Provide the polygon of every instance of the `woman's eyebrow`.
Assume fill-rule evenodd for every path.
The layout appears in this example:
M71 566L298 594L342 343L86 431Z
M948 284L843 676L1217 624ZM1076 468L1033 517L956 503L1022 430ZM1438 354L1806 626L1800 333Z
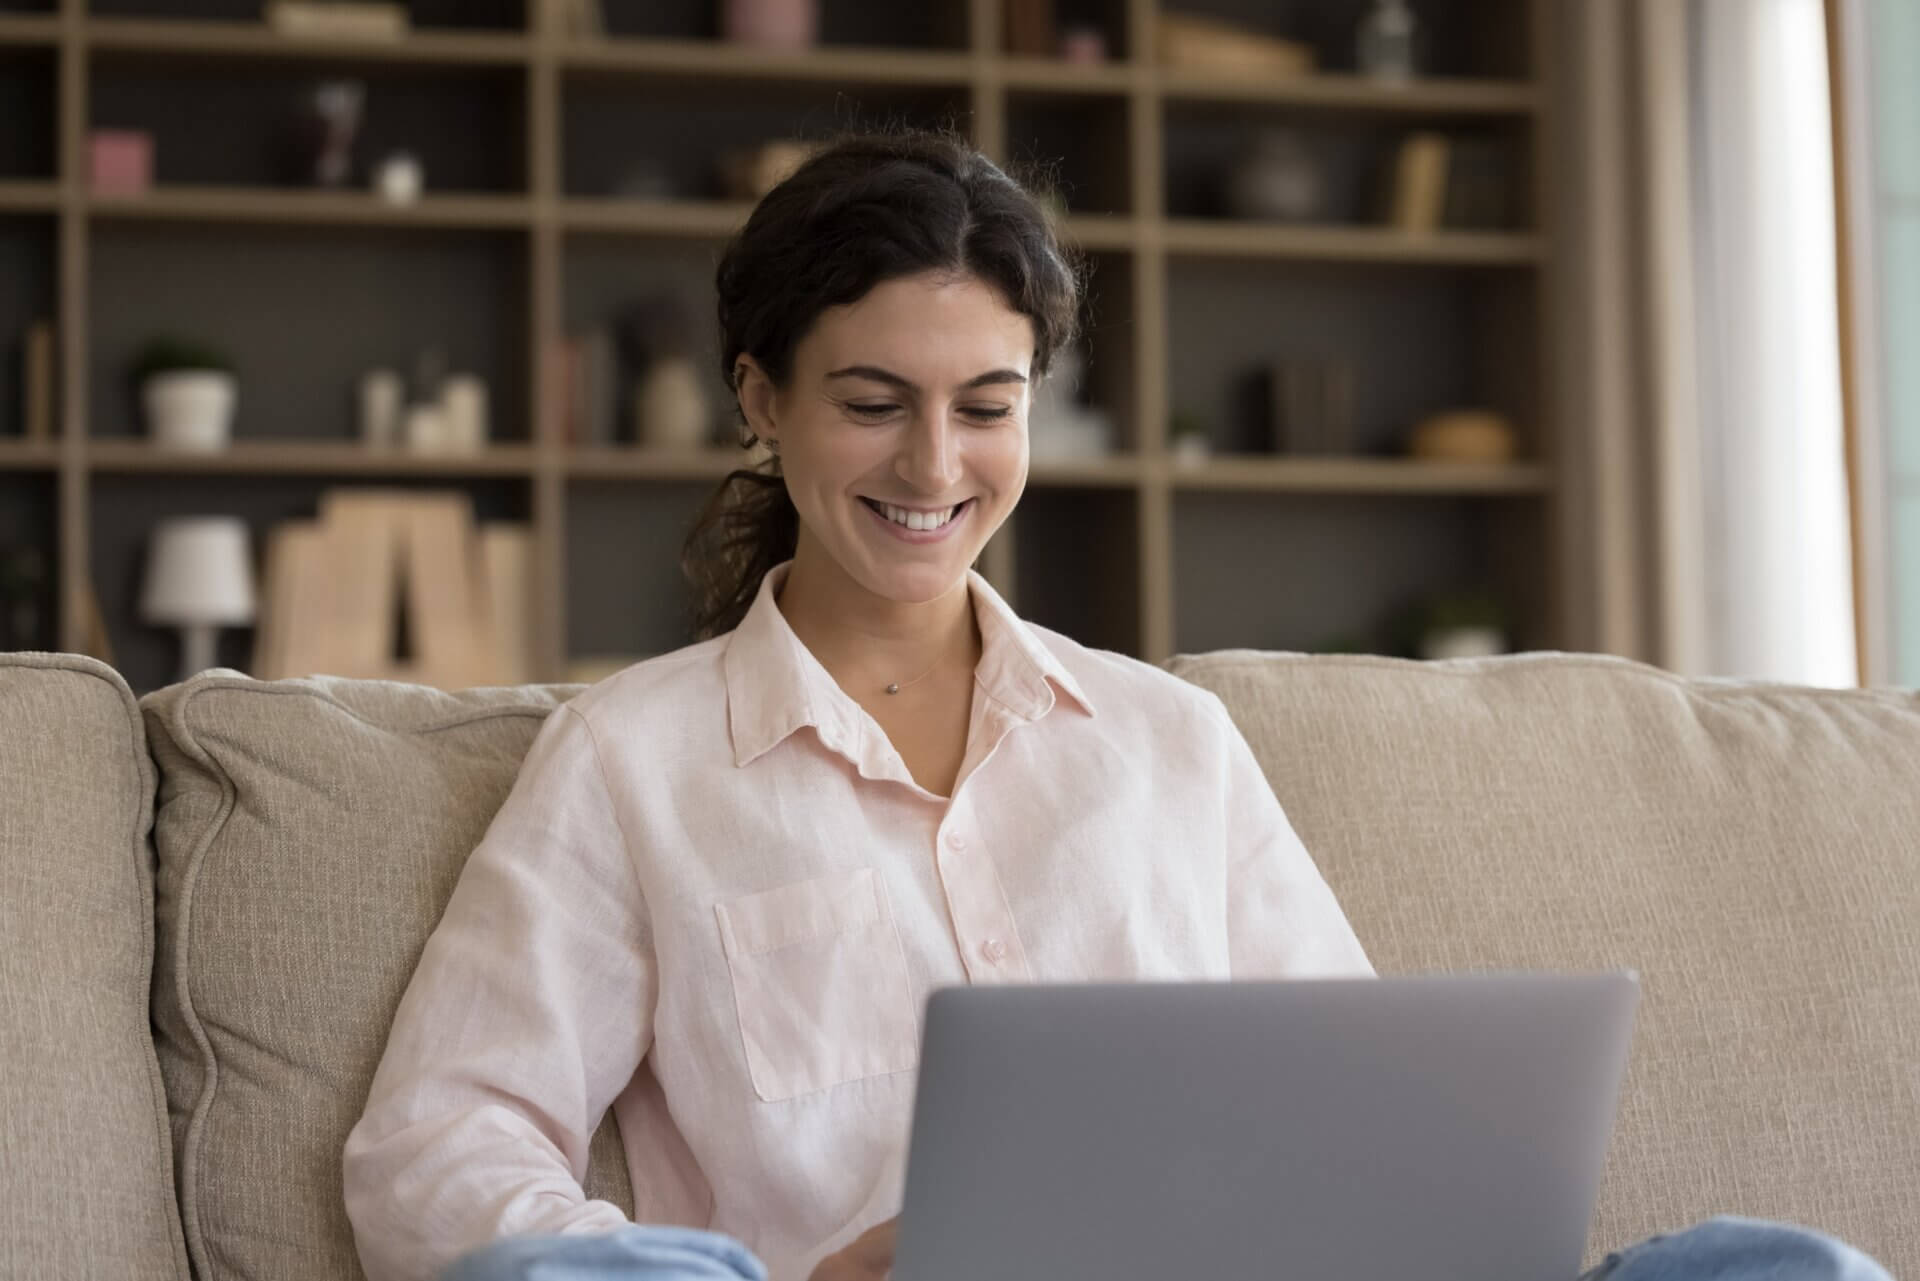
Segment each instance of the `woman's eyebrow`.
M886 383L907 392L917 392L921 389L911 381L893 372L874 366L857 365L834 370L825 376L829 379L855 377ZM963 390L999 384L1024 384L1028 379L1018 371L1003 368L980 374L962 384Z

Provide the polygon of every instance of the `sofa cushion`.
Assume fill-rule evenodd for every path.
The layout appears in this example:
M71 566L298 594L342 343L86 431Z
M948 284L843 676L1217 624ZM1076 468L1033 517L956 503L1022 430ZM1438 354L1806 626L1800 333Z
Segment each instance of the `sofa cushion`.
M152 948L152 772L133 695L116 671L94 659L65 655L0 652L0 964L0 1276L47 1278L161 1278L184 1281L188 1274L173 1186L165 1103L148 1022Z
M578 687L477 689L452 694L414 685L320 677L264 683L219 669L141 699L160 779L154 836L159 856L155 1026L173 1128L188 1248L200 1281L333 1281L361 1275L342 1195L341 1150L365 1100L400 995L468 855L508 792L524 754L545 718ZM610 1116L593 1139L588 1193L633 1209L619 1135Z
M1514 967L1638 969L1645 987L1635 1046L1592 1242L1598 1251L1720 1211L1792 1220L1834 1231L1882 1259L1895 1276L1920 1276L1920 699L1908 694L1687 681L1618 659L1545 655L1428 665L1384 659L1224 652L1172 661L1171 669L1221 695L1382 973Z

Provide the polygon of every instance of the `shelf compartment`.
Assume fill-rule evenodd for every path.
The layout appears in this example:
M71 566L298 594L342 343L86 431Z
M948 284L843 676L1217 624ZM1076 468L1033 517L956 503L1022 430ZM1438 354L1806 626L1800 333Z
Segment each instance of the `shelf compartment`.
M1419 71L1438 79L1527 80L1535 73L1530 61L1531 0L1423 0L1413 6L1418 18ZM1315 51L1317 72L1334 75L1356 72L1357 30L1370 5L1351 0L1292 0L1281 6L1269 0L1178 0L1178 11L1235 22L1260 33L1306 44Z
M1298 220L1307 225L1390 232L1394 175L1402 143L1415 133L1435 133L1449 143L1446 184L1441 192L1439 235L1525 232L1532 224L1530 148L1534 122L1525 118L1459 118L1412 112L1397 116L1334 114L1288 107L1216 102L1169 104L1163 113L1165 210L1172 219L1214 221L1242 218L1230 197L1236 172L1274 138L1291 142L1317 187L1311 208ZM1254 225L1285 228L1294 224L1254 219Z
M38 560L40 586L29 599L11 606L0 597L0 651L21 649L55 651L61 648L58 638L58 483L52 475L10 470L0 461L0 576L11 576L9 562L29 556ZM0 460L6 456L14 442L0 442Z
M285 189L288 195L366 197L374 166L386 155L404 151L419 158L427 193L510 195L527 191L526 68L356 62L301 45L285 59L232 59L211 70L188 58L154 58L128 50L101 51L90 66L90 126L141 131L152 137L155 187ZM352 173L340 188L322 188L311 182L309 100L316 84L345 79L364 85L363 118L352 142Z
M1409 432L1418 421L1435 412L1470 407L1492 408L1515 426L1519 461L1547 456L1537 380L1539 302L1534 274L1447 270L1408 272L1377 266L1348 267L1323 264L1249 264L1209 258L1174 258L1168 272L1169 390L1173 412L1198 416L1215 455L1254 454L1271 459L1270 470L1239 473L1283 483L1288 477L1410 478L1442 475L1405 464ZM1344 368L1351 393L1344 430L1329 433L1312 452L1287 439L1271 391L1258 377L1285 361L1313 361ZM1198 476L1230 474L1201 467Z
M616 357L611 396L612 416L605 439L595 440L588 429L573 444L580 461L592 460L625 475L717 475L718 459L745 457L740 449L665 451L640 447L644 439L634 416L634 387L642 371L633 364L621 330L636 306L670 300L681 316L684 354L691 359L708 403L711 444L724 445L732 439L727 425L734 421L731 395L720 373L714 274L720 250L717 244L692 247L677 239L568 238L562 245L562 332L575 339L604 328L612 338Z
M846 47L880 49L965 51L968 46L969 0L935 0L911 4L875 4L859 0L821 0L817 53L832 53ZM606 35L616 41L654 39L718 44L730 48L719 40L718 4L713 0L600 0ZM761 51L739 49L750 56Z
M1007 153L1017 177L1037 168L1047 185L1055 188L1069 211L1099 215L1123 215L1132 211L1132 149L1129 144L1130 105L1125 97L1064 96L1022 91L1007 96Z
M681 544L716 487L711 480L667 481L638 490L630 483L578 478L569 482L566 501L565 568L568 612L564 650L570 660L618 656L630 661L678 648L693 640L694 596L680 569Z
M155 25L177 25L183 28L206 26L253 26L282 41L288 39L264 27L261 0L87 0L86 8L94 21L88 25L151 22ZM407 39L440 32L467 33L523 32L527 29L526 4L521 0L405 0L412 30ZM355 41L353 47L378 43L373 41Z
M525 234L454 230L430 237L373 228L335 228L323 234L302 228L111 223L93 229L88 287L91 330L90 413L94 438L130 440L145 434L130 369L144 343L163 335L208 342L232 357L239 377L236 439L359 444L358 387L368 369L391 368L409 376L420 353L437 348L451 370L475 373L487 382L491 440L498 444L528 444L528 250Z
M265 475L436 476L452 478L468 476L518 476L531 474L535 464L533 449L523 446L494 446L475 454L418 454L396 449L376 450L354 443L242 440L219 452L195 453L159 449L144 441L90 440L85 452L88 467L97 473L131 475Z
M1138 448L1140 438L1136 389L1140 356L1136 349L1135 298L1135 259L1128 254L1095 253L1087 255L1083 298L1079 317L1080 335L1075 347L1084 360L1075 403L1105 412L1112 424L1110 448L1124 458ZM1029 418L1029 431L1036 471L1054 468L1061 477L1080 475L1100 477L1130 465L1116 458L1078 454L1072 441L1051 437L1043 409ZM1064 381L1041 385L1033 393L1037 402L1067 394ZM1068 374L1064 363L1057 358L1049 380L1064 380Z
M284 58L373 63L388 62L454 65L512 65L524 63L531 55L531 44L525 35L499 32L415 30L396 40L303 38L282 34L259 22L181 19L93 18L85 24L85 39L95 49L120 55L160 58Z
M56 271L58 242L55 219L44 216L0 216L0 445L15 447L31 455L36 443L25 439L24 343L29 329L38 322L54 323L53 387L49 389L54 420L49 426L54 437L59 434L59 334Z
M1142 654L1139 555L1139 501L1134 488L1030 489L997 537L1011 540L1013 604L1022 617L1090 646L1138 656Z
M58 170L57 88L59 80L55 50L0 43L0 182L54 180Z
M1516 524L1495 509L1508 504L1479 498L1291 496L1186 492L1175 496L1172 549L1177 651L1197 652L1240 647L1268 650L1394 652L1393 620L1400 611L1434 593L1505 587ZM1531 623L1531 600L1514 600L1522 646L1538 633Z
M831 82L765 82L747 99L736 84L678 71L642 78L572 74L563 83L562 155L563 189L568 196L646 198L656 202L729 200L721 175L722 159L730 152L778 140L821 138L886 120L936 127L966 120L971 108L970 90L963 85L849 87Z
M179 661L179 631L145 624L139 620L138 605L147 565L151 532L159 520L175 516L224 515L241 517L250 528L255 570L263 573L266 540L271 527L285 520L315 520L322 491L368 484L364 476L343 473L290 476L224 475L185 475L159 487L142 475L99 475L92 481L89 566L115 651L115 664L138 695L176 681ZM427 491L455 490L470 497L477 521L532 522L532 483L520 477L481 477L457 481L440 478L398 477L381 480L379 487ZM217 663L244 671L251 667L255 629L230 627L219 632Z

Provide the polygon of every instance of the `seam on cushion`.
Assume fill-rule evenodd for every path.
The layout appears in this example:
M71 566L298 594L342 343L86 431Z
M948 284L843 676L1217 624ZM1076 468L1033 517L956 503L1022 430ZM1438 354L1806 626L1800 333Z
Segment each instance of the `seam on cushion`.
M1695 694L1719 698L1757 694L1815 695L1821 700L1837 697L1883 705L1893 701L1913 702L1920 693L1897 687L1817 687L1781 682L1686 677L1624 657L1547 650L1503 656L1490 660L1470 660L1461 666L1378 655L1311 654L1294 651L1252 651L1257 657L1241 657L1237 651L1216 651L1212 654L1177 654L1168 659L1164 669L1184 679L1190 679L1181 668L1198 671L1256 672L1270 668L1274 659L1285 659L1289 665L1399 671L1460 678L1484 677L1497 672L1496 663L1509 670L1519 667L1563 667L1628 674L1654 679Z
M298 695L314 698L348 714L361 724L376 724L325 693L303 686L276 688L245 678L213 678L184 693L165 718L173 730L174 744L218 781L221 792L220 806L187 859L180 883L179 922L174 950L176 1001L202 1060L203 1082L191 1109L181 1157L181 1216L191 1262L206 1281L213 1279L212 1246L201 1226L198 1193L204 1171L206 1133L218 1087L218 1061L192 998L188 957L191 952L195 891L208 854L231 815L238 791L229 772L200 742L190 720L192 706L211 690L238 690L253 694ZM509 716L549 715L558 708L518 707L484 708L479 715L425 724L419 727L380 725L383 729L428 733ZM184 1211L189 1198L195 1205L191 1218Z
M136 700L116 670L112 679L97 669L88 673L114 689L128 717L128 727L135 759L135 779L141 798L134 806L132 839L133 867L140 894L142 939L139 989L143 995L140 1010L147 1031L142 1054L158 1124L156 1132L162 1167L168 1179L164 1197L174 1273L183 1281L192 1277L184 1237L184 1218L174 1185L172 1138L165 1089L151 1032L151 1006L156 943L154 871L142 833L151 831L158 777L146 739L144 721Z
M545 718L588 687L582 686L574 693L546 707L530 704L483 706L437 721L425 721L418 724L397 724L373 720L318 687L294 683L262 682L250 677L211 677L182 695L178 702L182 715L189 703L214 690L234 690L255 695L309 697L333 707L360 723L388 730L415 733L433 733L501 717L536 715ZM402 689L418 689L427 687L400 682L382 682L368 681L364 684L386 684ZM550 689L565 689L563 685L544 687Z

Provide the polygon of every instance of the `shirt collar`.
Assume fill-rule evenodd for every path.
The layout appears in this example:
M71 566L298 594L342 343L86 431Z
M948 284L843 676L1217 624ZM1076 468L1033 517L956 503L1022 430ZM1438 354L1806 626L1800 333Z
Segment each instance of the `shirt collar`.
M746 615L730 636L722 659L735 764L743 767L803 727L812 726L827 746L858 762L871 753L872 719L837 684L792 630L774 600L792 562L784 562L766 574ZM1014 612L981 576L969 570L968 584L983 647L975 679L985 693L1020 721L1035 722L1054 708L1058 689L1090 716L1095 712L1082 689L1053 652Z

